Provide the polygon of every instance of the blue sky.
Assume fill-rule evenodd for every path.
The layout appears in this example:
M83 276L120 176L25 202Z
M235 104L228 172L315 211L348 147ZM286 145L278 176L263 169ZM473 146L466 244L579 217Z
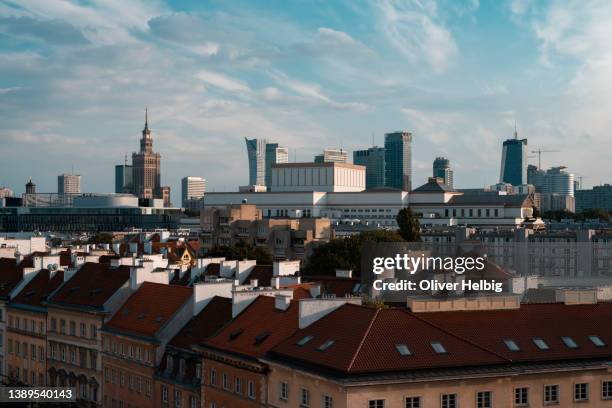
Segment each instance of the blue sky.
M55 191L57 174L73 169L83 176L84 192L113 190L113 167L138 148L144 108L148 105L156 150L162 154L162 183L172 186L177 201L182 175L205 176L212 191L233 190L248 181L244 137L265 137L289 147L291 160L306 161L326 146L352 150L383 143L383 133L403 129L414 133L413 164L416 186L425 181L435 156L448 156L454 168L457 187L480 187L498 182L501 142L512 135L515 119L521 137L529 138L529 146L561 150L543 155L543 166L565 165L588 185L609 182L609 154L612 123L612 4L605 1L468 1L436 0L326 1L102 1L0 0L0 182L21 194L28 177L32 177L42 191Z

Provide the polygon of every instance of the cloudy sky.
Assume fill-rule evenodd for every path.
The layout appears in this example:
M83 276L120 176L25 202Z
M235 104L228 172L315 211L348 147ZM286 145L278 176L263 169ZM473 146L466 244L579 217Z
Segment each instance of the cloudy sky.
M123 162L124 154L137 150L145 106L149 107L155 149L162 154L162 183L172 186L176 202L182 175L207 177L210 191L233 190L248 181L244 137L265 137L289 147L291 160L306 161L324 147L360 148L383 143L383 133L404 128L414 133L414 185L419 185L429 175L432 160L441 154L450 158L458 187L479 187L497 182L502 141L512 135L515 119L520 136L528 138L530 147L562 150L558 153L543 154L543 166L565 165L588 185L609 182L612 118L612 6L609 1L464 1L445 0L317 1L244 1L0 0L0 183L20 193L28 177L32 177L42 191L56 191L56 175L72 169L83 176L83 191L113 191L113 165Z

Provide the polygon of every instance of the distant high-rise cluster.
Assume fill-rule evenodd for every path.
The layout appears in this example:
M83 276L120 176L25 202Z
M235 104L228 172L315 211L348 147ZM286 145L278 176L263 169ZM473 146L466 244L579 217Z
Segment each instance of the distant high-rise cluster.
M148 126L148 110L145 110L145 121L140 142L140 151L132 153L132 165L127 164L127 158L124 164L115 166L115 193L129 193L145 199L158 198L164 200L165 206L170 204L170 186L161 186L161 155L153 151L153 142L152 133Z
M58 176L58 183L57 194L81 194L81 175L67 174L66 173Z
M288 163L288 149L280 146L276 143L270 143L265 139L245 139L247 150L249 166L249 185L254 186L261 186L270 185L271 179L271 169L273 164Z
M442 157L437 157L433 163L433 172L432 176L435 177L442 178L444 183L445 184L453 190L454 179L453 181L453 171L450 165L449 159Z

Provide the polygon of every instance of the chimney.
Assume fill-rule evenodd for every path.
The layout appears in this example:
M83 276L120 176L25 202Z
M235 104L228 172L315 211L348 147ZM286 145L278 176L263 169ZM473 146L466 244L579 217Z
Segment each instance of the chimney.
M217 282L213 283L197 283L193 285L194 295L194 306L193 315L195 316L200 313L215 296L230 298L232 297L233 282Z
M288 309L290 305L291 299L291 297L285 295L279 294L275 296L275 309L284 311Z
M120 248L121 244L119 243L113 243L112 245L112 249L117 255L121 255L120 252Z
M276 289L279 289L280 287L280 277L278 276L274 276L276 277L271 278L271 286Z
M15 256L16 264L18 265L23 261L24 257L18 249L15 252Z

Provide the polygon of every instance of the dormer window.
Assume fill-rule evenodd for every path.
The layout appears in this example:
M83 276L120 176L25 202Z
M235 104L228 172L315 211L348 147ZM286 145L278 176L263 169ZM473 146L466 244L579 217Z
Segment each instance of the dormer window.
M179 362L179 372L181 376L184 375L185 371L185 361L182 357Z
M173 367L173 360L172 356L168 355L166 359L166 368L168 371L172 371Z

